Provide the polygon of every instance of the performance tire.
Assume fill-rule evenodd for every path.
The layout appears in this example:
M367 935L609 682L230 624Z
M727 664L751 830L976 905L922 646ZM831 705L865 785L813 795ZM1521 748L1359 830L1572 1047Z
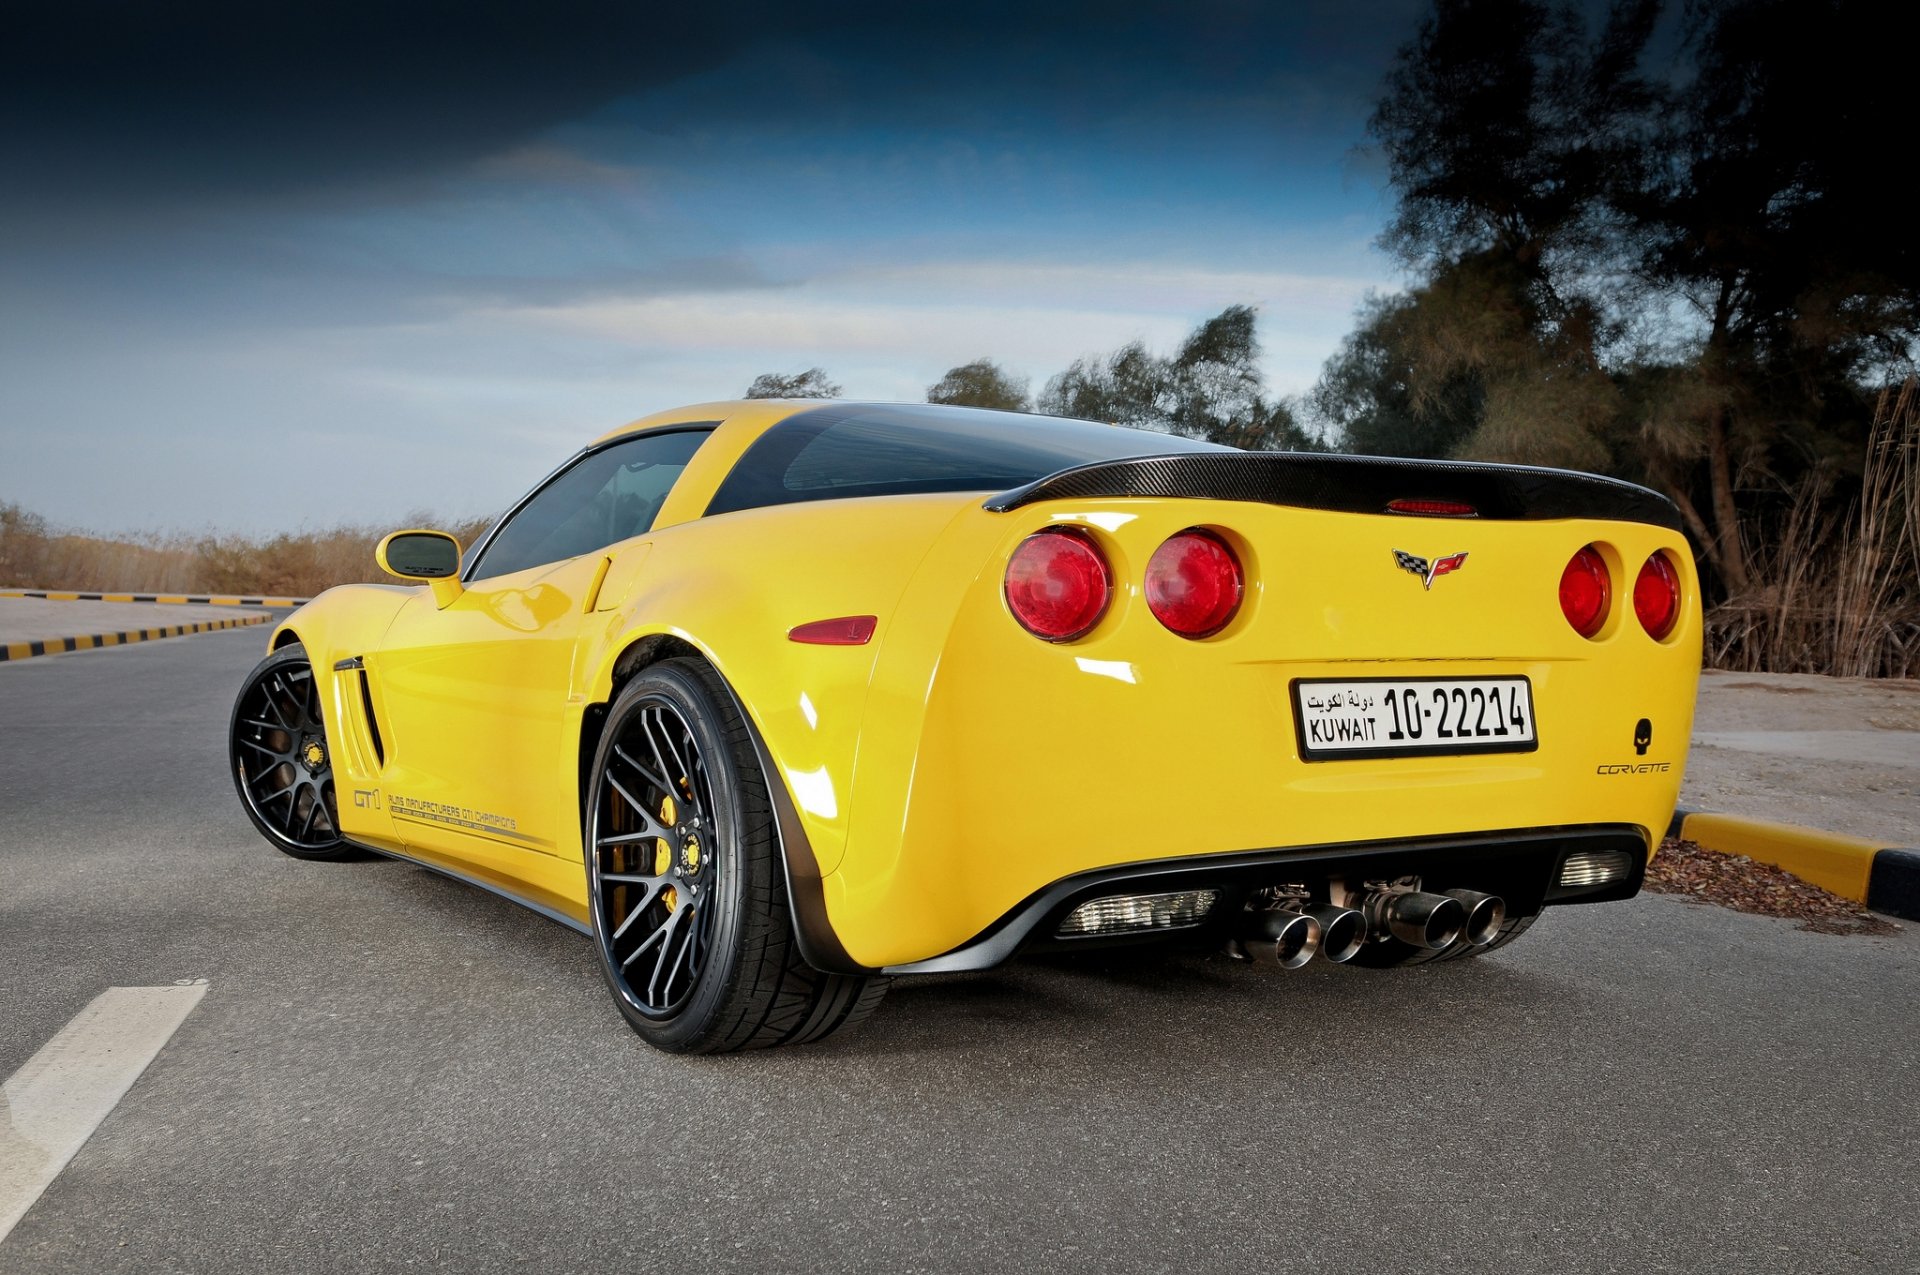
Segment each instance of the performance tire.
M230 766L243 809L263 836L282 852L301 860L330 861L360 857L360 852L341 838L332 771L332 747L326 736L321 697L304 646L293 642L272 653L252 670L234 704L229 731Z
M608 714L590 772L585 840L592 929L604 977L621 1013L636 1034L668 1052L719 1053L815 1041L865 1020L885 994L887 979L826 974L806 964L798 950L766 781L734 697L710 665L682 657L648 666L621 688Z

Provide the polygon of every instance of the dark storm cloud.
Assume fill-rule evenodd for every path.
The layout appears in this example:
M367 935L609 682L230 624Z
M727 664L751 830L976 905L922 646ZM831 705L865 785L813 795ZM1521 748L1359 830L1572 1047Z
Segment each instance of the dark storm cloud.
M15 7L0 35L0 162L34 177L28 193L39 201L87 201L102 196L284 195L413 179L491 154L621 98L652 92L720 66L758 45L782 48L819 69L795 91L790 79L777 100L750 85L711 106L715 112L767 116L840 111L856 98L866 119L887 108L847 66L850 57L888 64L885 92L911 95L916 64L936 78L974 80L984 102L1001 94L1066 99L1091 83L1150 94L1170 85L1226 85L1282 63L1301 69L1337 56L1345 43L1366 36L1378 18L1341 3L1271 6L1249 3L900 5L644 4L557 0L512 5L458 0L368 0L267 4L255 0L73 0Z

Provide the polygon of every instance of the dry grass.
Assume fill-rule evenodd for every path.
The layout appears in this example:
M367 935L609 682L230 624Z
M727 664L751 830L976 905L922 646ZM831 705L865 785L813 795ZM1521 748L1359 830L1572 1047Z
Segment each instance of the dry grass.
M9 504L0 504L0 587L72 590L207 593L306 597L340 583L389 580L374 563L373 551L380 538L398 526L439 526L431 517L417 514L384 527L344 525L324 530L253 538L236 535L154 535L112 539L52 529L41 517ZM492 520L478 519L443 527L469 545Z
M1750 526L1757 578L1768 583L1715 609L1707 621L1707 660L1712 667L1742 671L1807 672L1842 676L1911 678L1920 675L1920 384L1909 380L1899 391L1880 396L1858 496L1838 515L1826 514L1827 477L1814 471L1795 489L1793 503L1771 537Z

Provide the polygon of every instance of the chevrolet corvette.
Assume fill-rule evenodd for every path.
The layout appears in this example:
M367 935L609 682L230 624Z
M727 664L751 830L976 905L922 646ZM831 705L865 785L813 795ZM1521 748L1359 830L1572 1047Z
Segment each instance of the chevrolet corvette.
M639 1036L665 1051L716 1052L817 1040L868 1017L895 975L984 969L1024 953L1150 942L1204 944L1266 967L1295 968L1314 960L1381 968L1469 958L1510 945L1548 908L1632 897L1676 804L1701 660L1699 582L1673 506L1657 493L1607 478L1538 468L1297 453L1253 453L1117 426L955 407L768 400L700 405L643 419L602 436L541 481L468 550L436 530L396 531L375 556L397 583L334 587L287 616L235 700L229 740L241 806L270 844L302 860L392 855L494 891L590 935L615 1005Z

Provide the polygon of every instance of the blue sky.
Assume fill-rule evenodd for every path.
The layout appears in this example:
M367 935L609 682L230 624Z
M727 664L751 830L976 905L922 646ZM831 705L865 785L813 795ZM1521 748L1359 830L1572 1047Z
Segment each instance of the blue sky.
M389 25L392 8L341 4L338 25L260 30L245 6L215 1L138 15L105 51L51 17L0 65L3 170L33 176L0 198L0 495L72 527L260 530L494 511L591 435L661 407L738 394L756 372L824 366L852 397L917 399L948 367L985 354L1039 385L1074 358L1139 338L1163 349L1227 304L1258 304L1270 388L1284 394L1308 387L1367 290L1395 286L1393 265L1371 245L1388 211L1376 164L1358 147L1379 77L1420 16L1420 5L986 6L951 15L741 9L674 27L579 1L493 10L455 37L436 20ZM406 12L462 19L469 9L428 4Z

